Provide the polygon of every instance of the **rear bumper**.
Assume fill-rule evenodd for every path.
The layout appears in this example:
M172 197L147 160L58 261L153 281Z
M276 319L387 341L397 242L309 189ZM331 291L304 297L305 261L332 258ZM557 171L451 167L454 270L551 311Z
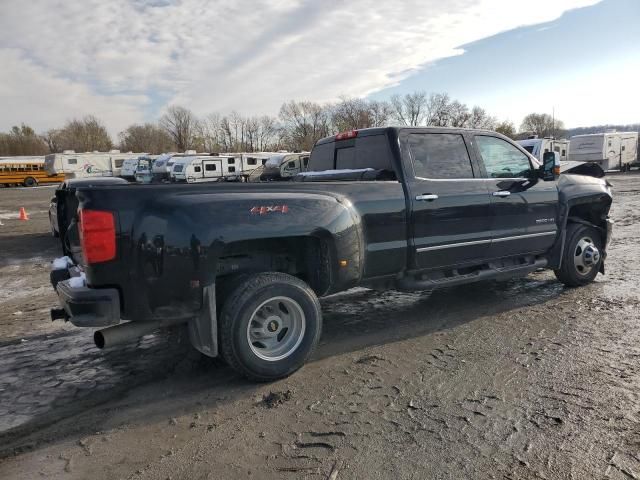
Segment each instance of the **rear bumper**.
M119 292L114 288L97 289L86 287L76 287L71 285L71 280L67 274L67 279L63 279L66 271L54 270L51 274L51 281L57 293L61 308L66 312L67 318L71 323L79 327L101 327L115 325L120 322L120 305Z

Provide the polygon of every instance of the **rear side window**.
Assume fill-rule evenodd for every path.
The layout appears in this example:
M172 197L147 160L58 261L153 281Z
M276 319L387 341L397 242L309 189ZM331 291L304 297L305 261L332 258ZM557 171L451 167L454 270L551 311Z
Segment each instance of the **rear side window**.
M471 161L462 135L456 134L434 133L410 134L409 139L409 145L414 168L415 176L432 179L457 179L474 178Z
M481 157L489 178L515 178L526 177L530 175L532 167L528 157L513 145L497 137L485 136L476 136L475 138ZM545 152L549 151L545 148Z
M205 170L208 171L216 171L216 165L212 163L207 163L209 164L205 164Z
M388 138L384 135L363 135L353 139L329 142L315 146L309 160L309 170L313 171L373 168L371 169L393 171L392 159L388 144Z
M317 145L313 148L311 155L310 166L310 170L317 171L331 170L335 169L334 154L335 142L331 142Z

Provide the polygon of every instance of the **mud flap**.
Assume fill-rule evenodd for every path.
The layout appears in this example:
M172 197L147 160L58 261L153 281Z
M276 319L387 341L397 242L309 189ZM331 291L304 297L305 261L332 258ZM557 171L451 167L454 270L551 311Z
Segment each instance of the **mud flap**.
M217 317L216 306L215 283L203 287L203 300L202 307L198 315L190 320L188 324L190 343L200 352L210 357L215 357L218 355L217 334Z

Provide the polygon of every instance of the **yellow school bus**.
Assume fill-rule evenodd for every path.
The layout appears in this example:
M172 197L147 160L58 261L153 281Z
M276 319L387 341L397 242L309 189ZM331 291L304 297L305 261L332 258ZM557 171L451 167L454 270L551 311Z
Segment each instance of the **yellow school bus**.
M62 183L65 179L64 174L48 175L45 169L44 163L38 162L22 162L2 161L0 164L0 185L4 186L17 185L22 185L26 187L33 187L42 184Z

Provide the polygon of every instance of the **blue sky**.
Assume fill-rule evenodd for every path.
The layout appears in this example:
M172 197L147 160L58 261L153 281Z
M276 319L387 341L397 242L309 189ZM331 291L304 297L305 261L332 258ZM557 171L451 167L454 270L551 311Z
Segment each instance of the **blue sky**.
M445 92L465 102L482 106L501 118L507 118L517 123L529 111L554 113L569 126L578 126L611 123L640 123L640 0L606 0L598 4L566 12L557 20L532 26L518 28L463 46L464 54L438 61L401 82L398 86L381 90L370 97L378 99L388 98L392 94L420 90L431 92Z
M492 115L518 123L531 111L556 113L568 126L640 122L640 97L637 85L640 72L640 0L408 0L384 3L377 0L124 0L71 0L57 3L49 0L3 0L0 22L0 132L24 121L39 131L60 126L67 120L89 114L100 117L114 136L132 123L156 120L170 103L183 105L202 117L212 113L277 114L282 103L291 99L331 102L342 96L381 98L414 90L446 93L471 105L481 105Z

